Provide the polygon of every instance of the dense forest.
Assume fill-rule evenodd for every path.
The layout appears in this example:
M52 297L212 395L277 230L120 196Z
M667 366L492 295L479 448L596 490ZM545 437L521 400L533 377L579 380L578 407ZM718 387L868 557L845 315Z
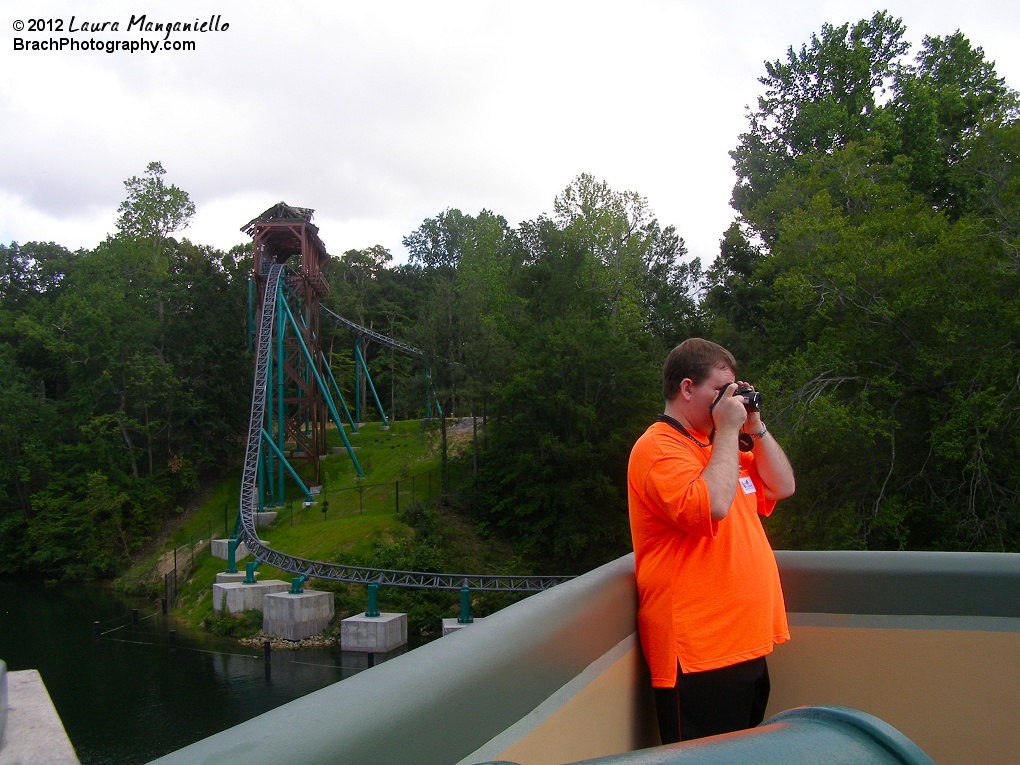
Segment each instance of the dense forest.
M1020 103L981 51L961 33L909 43L902 21L882 12L853 24L825 26L806 43L765 66L763 90L731 155L738 179L731 199L736 215L710 265L688 257L680 231L657 220L646 198L582 174L568 183L548 212L512 228L497 212L441 211L403 239L409 261L397 265L383 245L345 252L328 261L329 309L425 351L445 414L485 418L471 501L462 504L483 531L507 538L540 568L581 571L629 550L624 479L630 445L661 408L660 364L672 345L695 334L729 346L765 397L764 418L786 448L797 473L798 490L768 522L775 547L1020 551L1020 229ZM0 413L0 572L32 571L69 579L111 576L175 514L200 482L238 459L252 377L247 325L250 252L243 244L225 253L179 238L195 208L156 161L127 182L116 233L91 250L69 251L55 243L0 244L0 363L7 396ZM395 418L421 417L425 399L423 369L384 347L365 348L378 390ZM324 343L338 380L352 380L349 338L324 322Z

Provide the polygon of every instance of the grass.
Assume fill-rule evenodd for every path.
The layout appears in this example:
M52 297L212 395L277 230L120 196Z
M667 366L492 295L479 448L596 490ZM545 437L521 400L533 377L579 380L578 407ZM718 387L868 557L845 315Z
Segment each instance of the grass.
M356 564L375 559L380 550L400 551L415 544L415 532L401 519L414 502L424 503L438 493L439 435L438 423L392 422L385 431L379 423L367 423L355 434L347 433L365 477L359 478L336 430L327 431L327 444L340 451L320 460L321 491L310 505L293 480L286 476L282 501L265 499L266 509L279 513L271 526L260 528L260 536L271 548L303 558ZM225 570L226 561L210 556L208 539L228 537L236 516L241 472L239 468L229 472L206 489L199 504L189 511L159 549L121 578L120 587L160 598L164 590L158 562L177 552L179 574L175 614L191 627L198 628L211 617L211 588L217 573ZM453 550L453 564L465 566L464 570L503 570L514 557L509 551L479 540L471 525L446 508L440 508L444 549ZM338 609L345 605L355 609L364 596L364 587L316 581L315 588L337 591ZM291 573L260 565L259 579L291 579ZM390 598L406 603L408 593L380 592L380 607ZM306 484L312 484L312 466L306 465L297 470ZM440 607L447 607L443 598L432 598ZM243 573L246 559L237 563Z

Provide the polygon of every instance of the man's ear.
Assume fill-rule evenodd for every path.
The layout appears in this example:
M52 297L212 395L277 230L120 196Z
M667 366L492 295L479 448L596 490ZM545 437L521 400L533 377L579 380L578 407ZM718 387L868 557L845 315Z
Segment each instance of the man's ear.
M680 384L678 391L686 401L689 401L691 397L692 389L694 385L693 381L689 378L684 378Z

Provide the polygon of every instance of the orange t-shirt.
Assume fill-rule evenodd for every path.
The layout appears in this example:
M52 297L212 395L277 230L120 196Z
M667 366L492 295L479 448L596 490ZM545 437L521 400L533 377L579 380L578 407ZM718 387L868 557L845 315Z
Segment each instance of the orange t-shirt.
M717 522L711 519L708 490L701 476L711 454L711 446L702 448L663 422L656 422L638 439L631 452L628 471L629 511L639 598L638 625L642 648L651 673L653 687L675 686L678 660L683 672L707 671L767 655L775 645L790 639L776 561L758 515L769 515L776 503L766 499L753 454L741 452L739 480L727 517Z

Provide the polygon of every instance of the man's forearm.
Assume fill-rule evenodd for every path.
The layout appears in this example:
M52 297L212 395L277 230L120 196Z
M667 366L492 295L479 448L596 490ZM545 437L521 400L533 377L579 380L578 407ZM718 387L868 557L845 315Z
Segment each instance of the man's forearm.
M725 518L734 498L739 477L739 456L738 441L735 434L732 438L720 438L718 433L710 458L701 475L708 489L711 515L714 520L719 521Z
M791 496L795 490L795 480L792 467L782 448L770 432L755 440L754 451L757 469L766 490L766 497L771 500L779 500Z

